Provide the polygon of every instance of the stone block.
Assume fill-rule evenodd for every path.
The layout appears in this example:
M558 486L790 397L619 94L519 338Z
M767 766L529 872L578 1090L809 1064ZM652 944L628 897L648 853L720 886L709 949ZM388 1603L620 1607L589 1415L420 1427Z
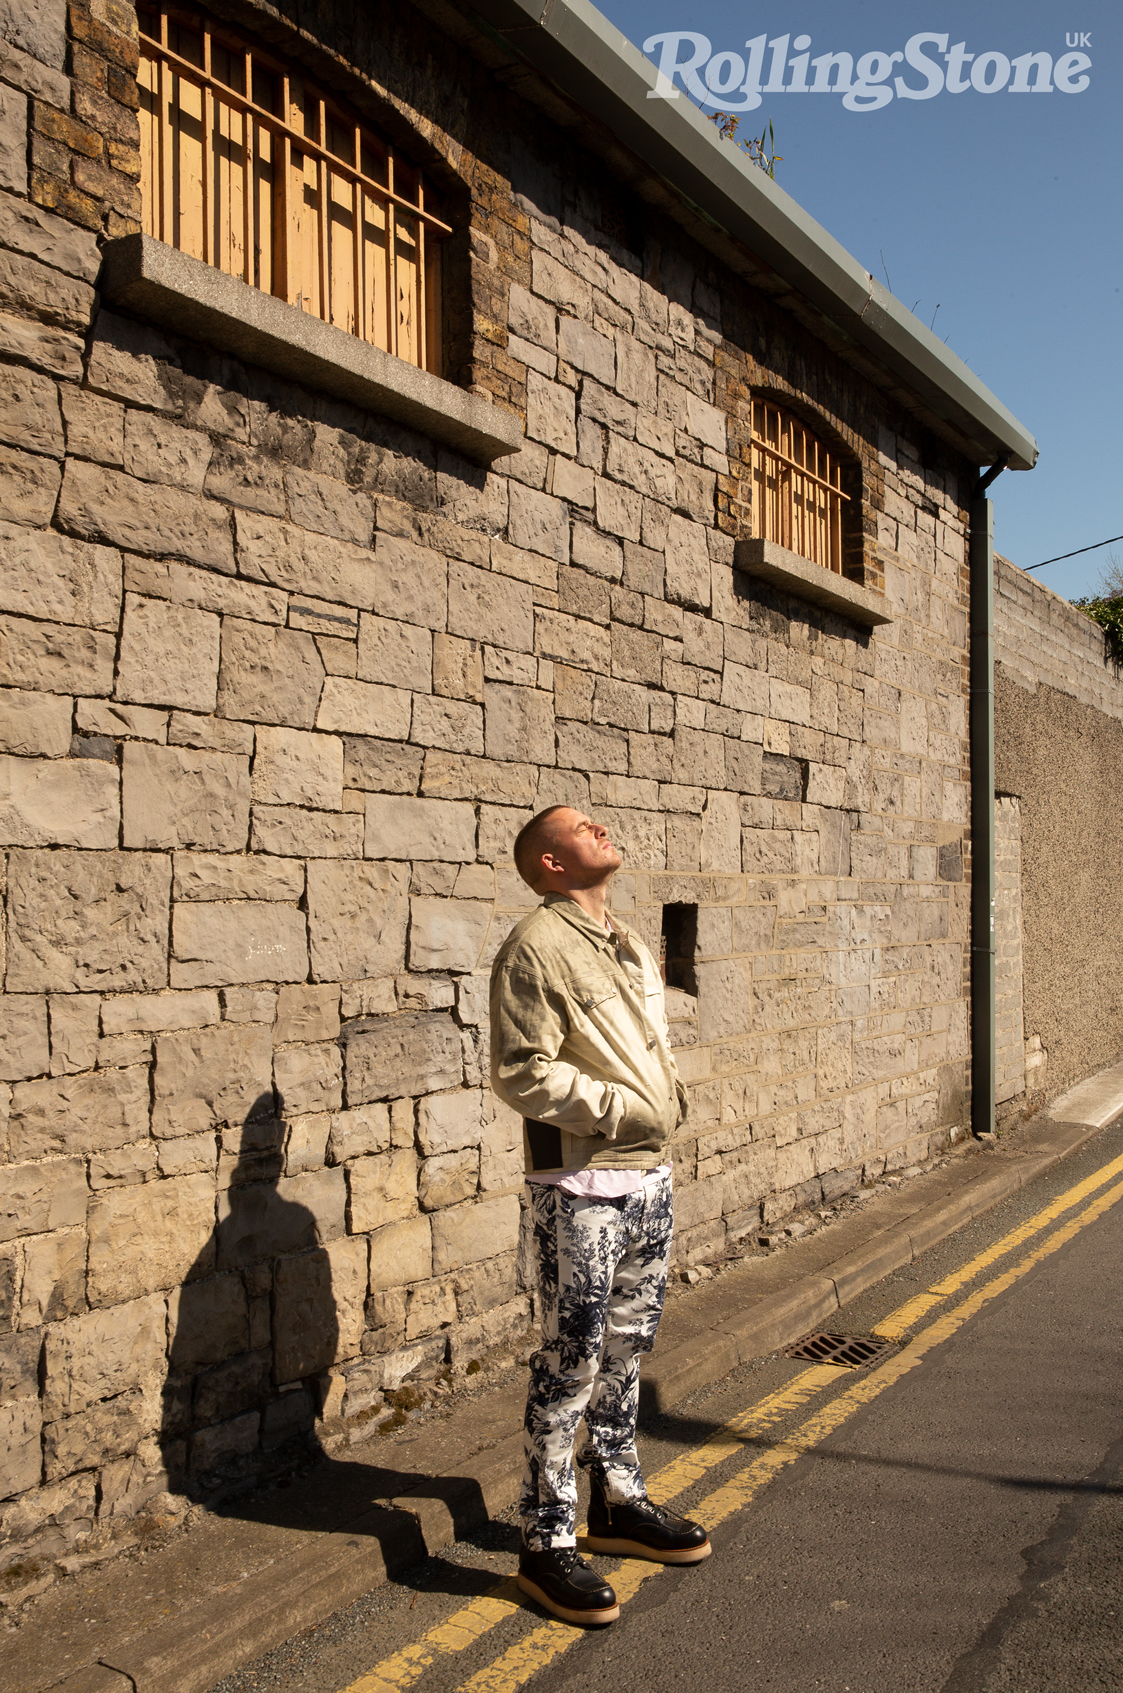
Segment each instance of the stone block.
M118 467L123 465L123 432L124 408L116 403L70 386L64 386L60 394L68 453ZM57 374L79 376L79 371L59 367ZM59 331L45 331L49 335L60 335ZM20 320L9 320L14 326Z
M433 636L432 667L432 689L436 695L482 702L484 685L483 652L480 642L438 632Z
M370 546L374 525L374 510L369 494L353 491L333 478L288 465L284 472L290 512L294 521L301 527L363 547Z
M172 1289L191 1276L203 1276L215 1267L215 1189L212 1175L198 1174L109 1191L93 1197L89 1210L89 1250L88 1295L92 1307L111 1306L157 1289Z
M21 1398L37 1398L39 1394L39 1366L44 1336L41 1330L29 1328L26 1332L4 1336L0 1341L0 1405Z
M408 1220L391 1224L373 1233L370 1238L369 1286L371 1294L429 1279L432 1273L431 1221L429 1216L419 1216Z
M404 796L390 797L380 795L367 800L366 817L365 854L367 858L436 861L447 863L471 863L476 857L476 824L474 808L471 804Z
M424 754L421 749L383 741L352 738L344 741L344 788L391 793L414 794L418 786Z
M172 1373L189 1374L202 1367L218 1363L249 1348L249 1313L244 1284L240 1275L222 1274L175 1289L167 1302L169 1367Z
M418 1160L413 1148L401 1148L377 1155L358 1158L348 1167L349 1211L349 1227L352 1234L365 1233L414 1216L417 1210Z
M244 1352L200 1373L195 1381L192 1407L194 1420L198 1423L211 1425L249 1410L268 1396L270 1385L270 1352L264 1348L253 1351Z
M290 1176L322 1169L327 1161L326 1152L331 1119L329 1112L317 1110L290 1117L286 1125L284 1156L285 1173ZM282 1098L282 1109L287 1110L287 1101Z
M47 1022L47 1002L41 995L29 996L9 994L3 1000L3 1019L0 1023L0 1080L17 1081L45 1074L50 1066L50 1047Z
M478 754L484 751L482 713L479 706L470 702L417 694L413 702L411 738L416 744L471 754Z
M268 1117L273 1113L271 1031L259 1024L225 1024L214 1027L169 1032L157 1038L153 1090L152 1132L159 1138L174 1138L214 1128L218 1125Z
M358 677L364 681L382 684L396 689L430 691L433 678L433 636L429 630L415 625L364 614L359 622L357 669Z
M54 1077L20 1083L13 1089L9 1126L9 1145L12 1158L43 1158L75 1153L106 1150L135 1142L148 1134L149 1104L148 1070L144 1064L122 1069L109 1069L92 1074Z
M110 691L113 686L115 638L106 633L0 616L0 683L33 689L41 688L60 693Z
M572 560L574 564L608 581L617 582L621 579L624 564L622 547L619 542L601 534L589 525L576 524L574 528L572 542Z
M500 762L431 750L425 757L421 787L426 796L489 801L508 806L532 806L537 796L539 779L536 767L525 764Z
M311 1433L315 1425L317 1400L309 1388L287 1391L278 1399L267 1404L262 1415L261 1436L262 1451L269 1452Z
M150 849L183 847L240 853L246 846L249 830L250 784L248 761L237 755L127 742L122 759L122 793L123 843L128 848Z
M6 525L26 525L37 530L49 523L55 510L61 478L59 461L0 445L0 520ZM3 258L0 254L0 273L3 267Z
M202 491L213 449L210 437L199 431L185 428L153 413L130 409L125 414L123 445L123 466L130 475L147 481L168 484L198 495Z
M23 1235L34 1235L84 1224L88 1195L84 1161L76 1156L39 1163L14 1163L0 1166L0 1240L11 1240Z
M95 235L29 201L5 197L0 208L0 247L37 260L70 278L79 278L89 284L96 282L101 260ZM5 7L4 34L8 42L3 78L61 110L66 110L70 85L65 77L52 77L43 67L10 52L14 7ZM65 24L61 7L39 8L40 16L49 11L57 22L59 55L56 61L61 67L65 56Z
M225 506L184 490L141 481L112 468L71 459L65 469L57 520L68 531L90 540L103 540L131 552L157 557L175 557L233 575L235 568L229 513Z
M349 1105L420 1095L459 1085L464 1070L459 1031L448 1016L440 1013L423 1013L389 1018L349 1036L345 1053L346 1092Z
M277 991L270 987L235 987L224 988L221 995L224 1020L228 1022L253 1022L273 1025L276 1013Z
M529 585L454 560L449 567L448 592L448 633L494 645L497 631L502 631L502 645L509 650L534 652L534 621L533 590Z
M548 379L546 375L530 369L527 374L527 410L526 427L528 436L558 453L574 455L577 449L575 414L575 396L571 389Z
M52 531L30 532L14 524L0 523L0 610L68 625L115 630L122 598L120 553L108 547L92 545Z
M318 599L326 603L369 608L372 603L372 580L371 555L367 549L307 531L255 512L238 512L234 515L240 574L268 582L289 592Z
M235 441L228 440L219 444L210 463L205 482L205 493L232 506L283 518L285 498L282 467L270 458Z
M338 987L301 984L281 987L278 994L274 1039L278 1043L301 1041L335 1040L338 1036L340 1027L339 1005L340 997Z
M536 616L536 649L540 656L568 665L604 674L609 673L611 662L611 644L609 631L593 623L550 610L539 610Z
M257 729L252 789L254 802L276 805L293 805L338 810L342 807L343 771L343 742L334 736L292 729L262 727Z
M116 693L123 700L208 713L215 710L219 667L220 619L216 615L160 599L148 599L129 592L126 597Z
M87 1240L84 1229L69 1228L30 1238L23 1243L24 1268L20 1295L19 1318L21 1331L29 1331L43 1324L54 1323L86 1308L86 1275Z
M406 739L410 732L412 696L399 688L334 675L326 677L315 721L318 728L343 734Z
M250 844L253 854L276 854L281 857L320 859L357 858L362 856L363 820L359 812L312 811L297 807L276 807L256 805L253 812Z
M253 725L226 721L220 718L200 716L174 711L169 720L167 738L169 744L190 746L205 750L252 754L254 745Z
M175 857L174 894L177 900L214 901L247 899L261 901L271 900L297 902L303 897L305 877L302 863L257 855L241 856L178 852Z
M255 722L283 724L310 730L315 723L325 671L312 635L301 632L228 617L223 622L217 710L222 716Z
M446 628L448 592L446 562L438 552L381 531L377 536L373 572L368 565L370 587L366 604L381 616L435 630Z
M665 592L669 601L700 611L708 610L711 600L711 573L706 527L676 514L670 518L665 551Z
M432 1216L433 1246L433 1274L440 1276L514 1248L518 1237L520 1209L518 1196L512 1193L461 1205Z
M326 1112L338 1109L342 1105L341 1056L338 1046L333 1043L321 1043L316 1045L291 1047L278 1050L274 1056L274 1078L283 1113L288 1116L306 1112Z
M405 964L405 941L408 912L408 871L402 866L323 860L309 863L307 877L308 928L311 946L312 974L317 981L351 981L397 974Z
M98 761L61 759L43 760L17 758L0 755L0 844L30 847L53 845L106 849L116 847L120 817L119 780L115 766Z
M247 1456L255 1451L259 1443L261 1417L259 1412L253 1411L197 1431L191 1436L190 1451L190 1468L195 1473L206 1474L225 1461Z
M327 1251L322 1249L298 1256L282 1258L277 1264L274 1277L275 1351L274 1369L277 1381L291 1381L322 1372L335 1361L338 1330L333 1298L331 1266Z
M50 996L51 1075L75 1073L93 1068L96 1062L99 1028L100 1001L96 996L73 994Z
M0 748L11 754L57 758L65 757L70 748L73 702L70 698L20 689L5 689L0 692Z
M26 1397L0 1407L0 1493L5 1497L37 1487L43 1476L43 1461L41 1435L43 1418L38 1400Z
M388 1108L385 1104L377 1103L332 1113L327 1148L327 1163L337 1166L358 1157L385 1151L390 1147L391 1133Z
M491 902L422 897L411 899L409 962L412 969L422 971L435 970L469 972L477 968L490 923L493 908Z
M702 830L700 868L704 872L739 873L741 868L741 826L739 797L735 794L709 792L702 820Z
M64 445L57 384L48 377L13 365L6 365L0 372L0 439L14 445L57 457L62 457Z
M90 700L81 699L76 702L75 719L78 730L83 734L95 737L140 739L163 744L168 740L168 712L117 701L96 699Z
M420 1204L425 1211L433 1211L455 1205L476 1195L479 1175L479 1152L473 1148L439 1155L425 1160L421 1167L418 1192Z
M616 729L588 724L563 722L558 725L557 733L559 766L585 771L599 771L627 775L629 767L629 746L627 734Z
M172 930L171 986L181 989L209 985L221 986L266 981L302 981L308 972L308 944L304 914L278 902L248 900L234 903L185 902L175 908Z
M95 1310L49 1328L45 1338L43 1403L45 1416L51 1420L76 1415L99 1401L152 1384L164 1371L166 1344L165 1298L155 1293L105 1310Z
M485 726L485 753L489 759L521 761L549 765L555 762L553 701L549 692L532 688L510 687L497 683L487 683L484 692Z
M284 1254L308 1250L344 1236L346 1193L343 1169L305 1173L275 1181L231 1186L218 1192L217 1269L236 1269Z

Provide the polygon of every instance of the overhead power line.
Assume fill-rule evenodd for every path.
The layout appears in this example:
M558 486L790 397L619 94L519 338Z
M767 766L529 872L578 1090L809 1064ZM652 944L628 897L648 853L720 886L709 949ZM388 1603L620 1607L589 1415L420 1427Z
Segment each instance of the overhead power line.
M1100 542L1070 552L1025 568L1030 571L1042 568L1049 564L1067 559L1110 544L1115 541L1123 540L1123 535L1117 535Z

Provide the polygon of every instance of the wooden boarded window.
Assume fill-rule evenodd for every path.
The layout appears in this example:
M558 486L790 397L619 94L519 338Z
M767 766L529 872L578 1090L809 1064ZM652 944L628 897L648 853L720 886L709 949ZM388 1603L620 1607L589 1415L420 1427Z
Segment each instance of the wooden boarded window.
M143 226L146 233L420 367L441 375L441 240L451 233L432 182L369 125L299 71L200 13L164 7L138 10Z
M842 575L842 505L849 498L841 489L841 467L837 456L793 416L770 402L755 399L752 404L752 472L754 527L755 536L776 542L809 560Z

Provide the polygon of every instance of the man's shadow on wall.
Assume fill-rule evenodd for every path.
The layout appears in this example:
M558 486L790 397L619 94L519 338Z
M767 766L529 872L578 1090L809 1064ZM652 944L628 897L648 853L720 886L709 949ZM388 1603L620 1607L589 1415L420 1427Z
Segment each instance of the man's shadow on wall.
M476 1480L354 1460L327 1451L321 1441L321 1378L336 1362L340 1329L329 1260L313 1210L290 1196L290 1181L283 1176L285 1123L270 1092L258 1096L239 1130L223 1133L217 1226L172 1302L173 1328L163 1392L160 1443L169 1489L230 1517L322 1532L345 1531L377 1536L388 1572L411 1567L426 1557L416 1515L389 1503L410 1494L445 1500L460 1534L473 1535L488 1521L482 1491Z

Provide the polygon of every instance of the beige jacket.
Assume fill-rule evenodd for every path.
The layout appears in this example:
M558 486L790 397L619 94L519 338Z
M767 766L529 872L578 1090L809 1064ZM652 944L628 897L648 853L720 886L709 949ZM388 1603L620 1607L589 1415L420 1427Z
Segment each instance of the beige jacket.
M662 984L657 966L640 939L614 919L617 935L608 935L570 898L552 893L509 934L496 959L491 976L491 1084L495 1094L526 1119L524 1143L527 1173L588 1168L647 1169L666 1161L669 1140L685 1112L685 1099L670 1050Z

